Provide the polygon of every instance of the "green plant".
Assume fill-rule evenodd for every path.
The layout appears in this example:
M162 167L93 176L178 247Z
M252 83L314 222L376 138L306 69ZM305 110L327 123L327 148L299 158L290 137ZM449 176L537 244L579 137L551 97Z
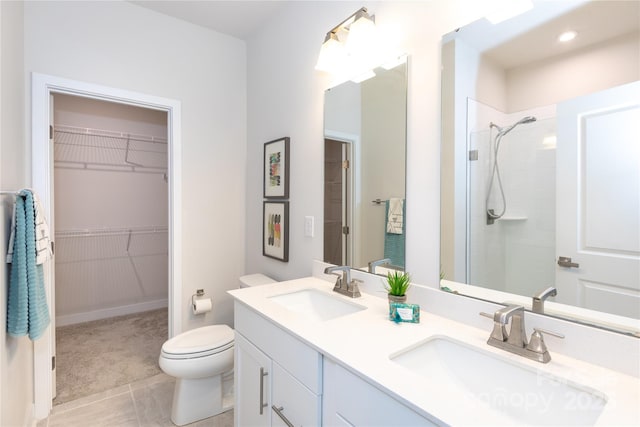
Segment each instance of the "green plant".
M387 279L385 284L385 288L388 294L396 296L404 296L411 283L410 282L411 279L409 274L405 272L400 272L396 271L392 273L390 271L387 275Z

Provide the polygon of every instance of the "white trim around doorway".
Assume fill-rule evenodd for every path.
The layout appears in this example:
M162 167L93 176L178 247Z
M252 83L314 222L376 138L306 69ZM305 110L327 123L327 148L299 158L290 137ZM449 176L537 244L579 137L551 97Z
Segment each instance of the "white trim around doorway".
M51 115L49 97L56 93L72 95L158 110L167 111L169 183L169 287L168 298L169 338L180 333L182 328L182 258L181 209L182 205L181 130L181 105L180 101L104 86L36 73L32 73L32 123L31 127L32 175L32 187L38 195L47 219L52 217L53 154L49 142L49 125ZM52 408L52 359L54 346L53 337L54 332L50 326L43 336L34 343L34 415L36 419L47 418ZM48 265L45 264L45 287L49 306L52 307L52 270Z

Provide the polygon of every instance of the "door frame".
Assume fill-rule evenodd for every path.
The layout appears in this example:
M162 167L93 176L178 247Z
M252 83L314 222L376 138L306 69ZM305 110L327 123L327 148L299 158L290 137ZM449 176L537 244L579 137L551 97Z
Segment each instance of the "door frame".
M32 73L32 120L31 124L32 178L32 187L39 197L46 218L52 218L53 172L53 153L49 137L49 123L53 113L50 106L50 95L55 94L64 94L164 111L167 113L168 148L168 184L169 188L168 201L168 236L169 240L168 263L168 330L170 338L182 331L182 236L181 232L182 214L181 105L180 101L126 90L37 73ZM55 341L55 318L39 340L34 341L34 415L36 419L46 418L52 408L52 361ZM53 271L45 263L45 288L49 307L56 302L52 300L54 282Z
M347 223L350 228L350 232L347 238L347 258L352 264L355 259L360 257L360 250L356 246L354 236L359 236L359 225L361 189L360 186L360 136L344 132L325 129L324 134L324 139L330 139L347 144L351 147L351 153L350 166L348 174L347 191L348 198L347 203Z

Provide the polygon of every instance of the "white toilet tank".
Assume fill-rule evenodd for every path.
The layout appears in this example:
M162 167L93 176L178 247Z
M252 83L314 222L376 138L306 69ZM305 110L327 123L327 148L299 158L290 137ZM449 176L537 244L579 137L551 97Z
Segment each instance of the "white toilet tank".
M244 288L249 287L269 284L278 282L277 281L263 274L252 274L248 275L240 276L239 280L240 284L240 288Z

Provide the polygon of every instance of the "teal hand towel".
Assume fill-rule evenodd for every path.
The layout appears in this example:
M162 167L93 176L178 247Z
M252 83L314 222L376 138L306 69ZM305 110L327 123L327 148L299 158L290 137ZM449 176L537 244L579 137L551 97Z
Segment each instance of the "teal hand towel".
M14 226L13 256L10 273L7 314L7 332L13 336L24 336L28 334L31 340L39 338L48 326L50 320L44 285L43 266L36 264L36 226L33 196L30 190L22 190L16 199Z

